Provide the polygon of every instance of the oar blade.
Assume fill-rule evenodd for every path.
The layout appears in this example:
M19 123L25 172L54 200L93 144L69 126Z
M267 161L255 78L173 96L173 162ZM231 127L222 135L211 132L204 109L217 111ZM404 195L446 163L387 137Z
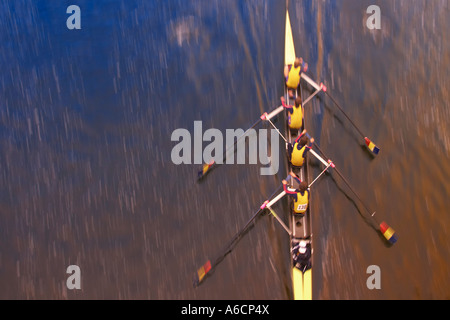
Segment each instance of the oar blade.
M378 154L380 150L369 138L365 137L365 142L369 150L376 155L378 155Z
M201 170L198 171L198 179L202 179L211 169L215 162L213 161L208 164L204 164Z
M394 229L391 228L387 223L383 221L380 225L380 230L384 237L392 244L396 243L398 239L398 237Z
M196 274L194 275L194 279L193 283L194 287L197 287L204 279L207 274L211 269L211 262L209 259L203 266L198 269Z

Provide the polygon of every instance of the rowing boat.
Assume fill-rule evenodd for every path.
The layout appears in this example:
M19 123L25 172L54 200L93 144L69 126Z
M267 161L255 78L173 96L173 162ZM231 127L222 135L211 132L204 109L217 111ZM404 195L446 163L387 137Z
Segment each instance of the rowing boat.
M214 260L209 260L197 270L194 276L193 286L198 287L217 266L234 248L258 216L267 210L272 214L289 235L289 249L293 255L301 243L309 254L303 255L301 261L295 261L292 255L290 261L293 298L297 300L311 300L313 296L312 284L313 260L313 239L311 205L309 205L303 214L296 214L293 209L293 199L288 196L288 206L287 215L289 222L288 227L271 207L286 195L286 190L273 197L282 186L280 186L260 207L247 223L231 240ZM309 188L332 166L364 206L370 216L380 227L380 231L391 244L395 243L397 239L396 232L383 221L380 225L375 219L374 214L367 207L349 183L337 169L331 160L325 160L312 149L307 153L303 166L299 168L291 165L289 153L289 145L293 145L300 132L305 129L305 120L301 129L292 130L289 126L287 115L288 111L283 105L278 107L269 113L264 113L256 123L247 131L253 128L262 121L267 121L282 137L286 142L287 166L287 179L289 183L288 190L293 191L299 188L299 184L296 179L288 179L293 171L302 181L306 181ZM292 99L289 95L288 89L285 85L284 98L288 105L293 105L298 93L302 98L302 106L305 111L305 105L313 99L319 92L323 91L331 97L322 83L318 84L304 72L300 73L300 85L295 92ZM285 41L284 65L292 65L296 57L291 25L288 10L286 10ZM309 155L314 156L324 167L323 171L310 182L310 160ZM286 116L284 124L285 134L284 137L271 120L284 111ZM205 164L198 174L198 180L202 179L214 166L216 162ZM379 148L366 137L365 142L369 141L369 149L377 155ZM303 82L311 93L307 98L302 96ZM317 144L314 145L324 157L326 157ZM227 151L236 146L237 140ZM362 134L359 128L358 133ZM245 133L239 139L244 137ZM332 99L336 105L336 101Z
M304 265L296 265L292 257L290 267L291 271L293 295L295 300L312 300L312 229L311 208L310 204L304 214L295 214L293 210L293 199L288 196L288 211L290 234L290 250L292 254L295 247L299 245L300 241L304 241L307 248L311 250L311 255L308 262ZM291 26L288 9L286 15L285 42L285 65L293 65L296 56ZM287 155L287 175L292 171L299 177L301 181L305 181L309 184L308 168L309 164L307 153L304 165L300 168L293 167ZM285 137L289 143L293 143L299 133L305 128L305 121L301 130L291 130L286 119L285 124ZM294 105L294 100L298 93L297 89L294 95L294 98L290 98L288 92L286 85L285 87L285 99L288 105ZM299 188L298 183L295 179L290 179L289 183L289 187L295 189Z

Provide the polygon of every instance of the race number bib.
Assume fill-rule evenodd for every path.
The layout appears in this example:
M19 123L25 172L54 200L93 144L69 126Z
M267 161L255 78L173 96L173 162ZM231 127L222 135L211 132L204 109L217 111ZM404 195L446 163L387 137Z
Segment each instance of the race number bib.
M299 204L297 208L297 211L306 211L307 207L307 204Z

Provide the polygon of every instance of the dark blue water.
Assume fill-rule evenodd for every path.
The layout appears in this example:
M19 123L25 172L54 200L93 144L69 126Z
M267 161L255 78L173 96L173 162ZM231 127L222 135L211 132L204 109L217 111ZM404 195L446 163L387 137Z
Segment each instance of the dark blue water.
M3 1L0 5L0 185L0 298L12 299L290 299L287 237L274 221L264 216L200 288L192 288L192 274L209 258L213 258L280 184L284 167L277 176L260 176L258 165L227 165L216 169L200 184L195 181L199 165L173 165L171 133L181 127L193 132L194 120L201 120L205 129L248 128L262 113L276 107L283 92L281 73L283 65L285 6L278 1L59 1L23 1ZM364 26L370 1L290 1L290 12L297 54L304 57L318 82L323 81L348 114L382 150L375 159L367 153L357 132L324 95L306 107L308 129L378 217L392 225L400 237L396 246L388 247L362 216L364 210L336 175L323 177L315 186L311 204L314 215L314 299L449 299L448 203L450 167L447 163L450 149L449 74L448 1L378 1L382 14L382 30L370 31ZM66 268L73 263L81 267L82 290L73 291L66 289ZM383 283L381 290L368 290L366 267L379 264ZM73 3L81 8L81 30L68 30L66 8Z

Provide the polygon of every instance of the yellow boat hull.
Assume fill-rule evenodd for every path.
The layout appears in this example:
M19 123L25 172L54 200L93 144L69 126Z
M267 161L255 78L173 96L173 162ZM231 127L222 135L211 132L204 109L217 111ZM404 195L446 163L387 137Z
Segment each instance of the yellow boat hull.
M293 267L292 270L292 278L293 286L294 300L312 300L312 268L303 273L297 268Z
M294 63L295 59L295 49L294 45L292 32L290 20L288 11L286 11L286 19L285 40L285 65L289 65Z
M304 273L292 265L291 273L294 299L297 300L312 300L312 269L308 270ZM309 208L303 222L306 226L297 227L298 217L290 215L290 228L292 233L291 238L291 245L292 247L301 240L305 240L312 244L309 214ZM285 65L292 65L294 62L296 57L292 31L290 19L288 10L286 10L285 47L285 55L284 59ZM297 138L292 136L289 128L286 128L286 135L291 143L294 138ZM300 170L302 180L307 179L307 176L304 176L306 168ZM288 172L292 169L288 163L289 168ZM288 95L285 100L289 101Z

